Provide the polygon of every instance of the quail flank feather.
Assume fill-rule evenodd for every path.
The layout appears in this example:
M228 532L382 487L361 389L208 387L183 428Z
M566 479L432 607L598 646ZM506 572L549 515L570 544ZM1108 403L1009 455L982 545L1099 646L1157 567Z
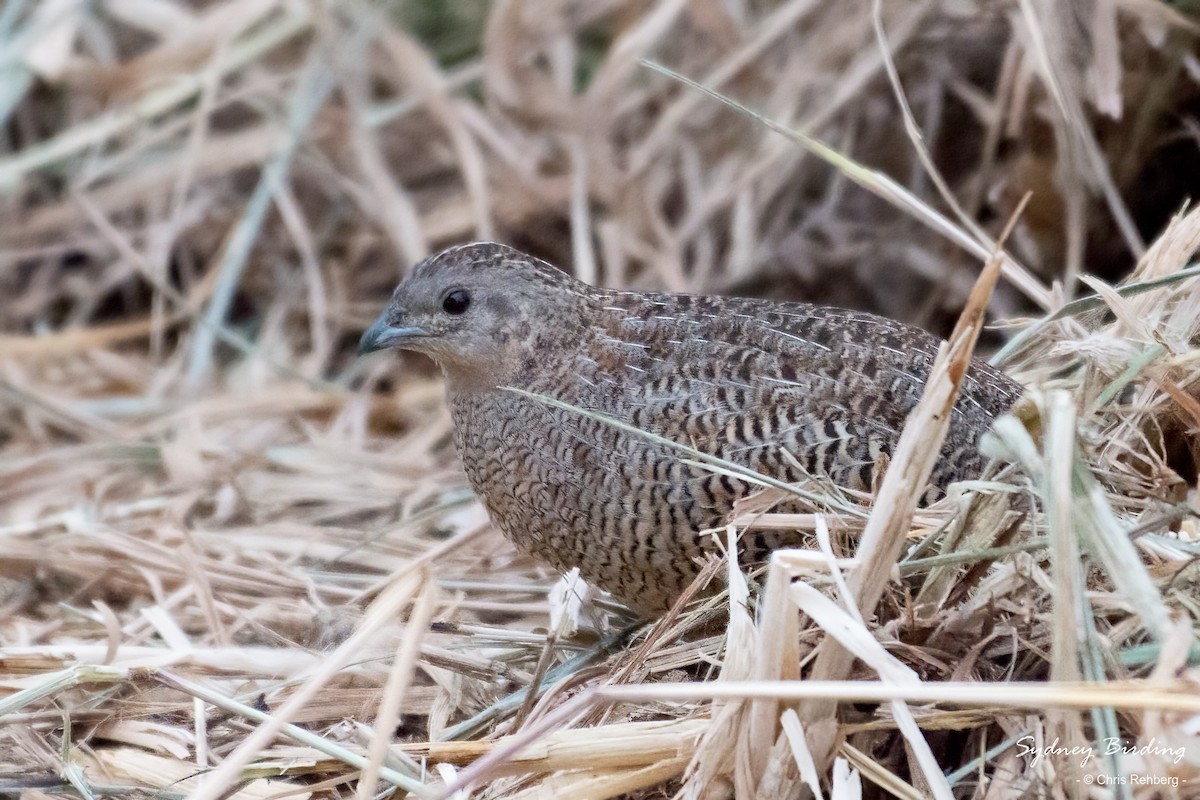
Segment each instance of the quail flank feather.
M667 608L695 576L712 539L700 533L724 524L735 502L758 488L751 483L701 467L673 448L604 422L509 390L518 388L606 416L787 482L819 474L846 488L870 489L876 467L892 453L907 416L920 397L941 340L923 330L871 314L803 304L679 294L622 292L590 286L529 255L500 244L479 243L454 247L424 260L399 284L387 308L361 339L360 354L393 347L423 353L439 364L445 375L457 447L469 480L498 527L520 548L563 572L577 566L584 578L649 617ZM1022 387L1001 372L976 359L965 378L930 485L932 493L981 471L986 461L977 449L979 437L1018 399Z

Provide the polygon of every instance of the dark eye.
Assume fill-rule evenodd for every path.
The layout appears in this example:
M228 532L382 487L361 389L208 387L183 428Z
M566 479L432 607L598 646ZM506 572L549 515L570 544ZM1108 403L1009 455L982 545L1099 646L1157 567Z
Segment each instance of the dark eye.
M452 315L461 315L469 308L471 300L469 292L462 289L457 289L447 294L442 303L442 307L445 312Z

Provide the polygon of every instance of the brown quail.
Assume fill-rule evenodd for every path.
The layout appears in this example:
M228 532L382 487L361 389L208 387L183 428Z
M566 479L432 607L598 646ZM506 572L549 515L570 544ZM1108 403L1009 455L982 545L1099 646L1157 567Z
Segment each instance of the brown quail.
M712 549L712 539L700 532L723 525L735 501L759 487L704 468L677 450L607 423L509 390L514 388L564 401L791 483L819 474L844 487L870 489L876 465L892 453L906 417L918 400L940 341L922 330L874 315L801 304L721 297L625 292L591 287L533 257L501 244L479 243L451 248L418 264L396 289L391 302L360 342L360 353L395 347L424 353L440 365L446 377L457 445L468 477L500 529L520 548L563 571L578 566L583 577L648 616L663 611L697 574L697 557ZM932 481L931 492L979 473L985 463L976 446L980 437L1020 396L1020 385L987 364L975 360L964 382Z

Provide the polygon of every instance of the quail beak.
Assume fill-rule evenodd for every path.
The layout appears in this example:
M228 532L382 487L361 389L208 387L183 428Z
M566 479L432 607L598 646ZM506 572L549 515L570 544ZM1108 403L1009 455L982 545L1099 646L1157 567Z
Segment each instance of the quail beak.
M385 349L399 347L415 339L428 335L424 329L416 326L395 326L389 323L387 311L364 332L357 350L359 356Z

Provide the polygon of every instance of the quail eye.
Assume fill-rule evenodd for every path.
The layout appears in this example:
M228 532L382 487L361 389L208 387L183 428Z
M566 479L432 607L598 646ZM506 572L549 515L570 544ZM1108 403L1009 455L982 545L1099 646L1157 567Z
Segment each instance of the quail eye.
M442 307L445 312L452 315L461 315L469 308L471 300L469 292L461 289L457 289L447 294L442 303Z

